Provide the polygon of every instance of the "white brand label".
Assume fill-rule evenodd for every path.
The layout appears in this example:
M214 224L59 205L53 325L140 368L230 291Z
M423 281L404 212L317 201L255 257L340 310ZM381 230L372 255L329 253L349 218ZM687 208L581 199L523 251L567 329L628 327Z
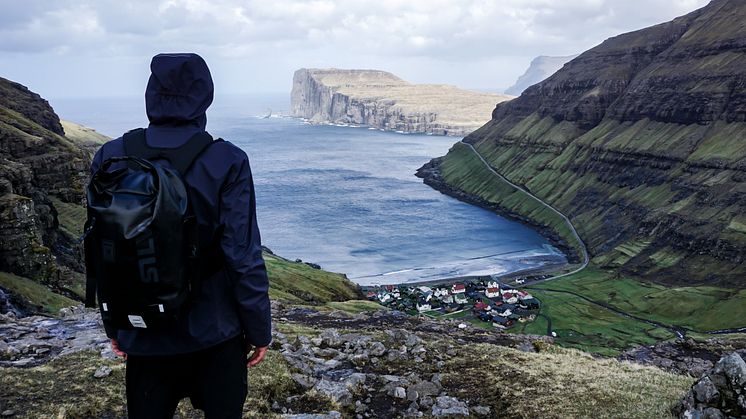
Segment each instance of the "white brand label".
M147 328L146 324L141 316L133 315L128 315L128 319L132 326L138 328Z
M108 311L108 308L107 303L102 303L103 312L104 311Z

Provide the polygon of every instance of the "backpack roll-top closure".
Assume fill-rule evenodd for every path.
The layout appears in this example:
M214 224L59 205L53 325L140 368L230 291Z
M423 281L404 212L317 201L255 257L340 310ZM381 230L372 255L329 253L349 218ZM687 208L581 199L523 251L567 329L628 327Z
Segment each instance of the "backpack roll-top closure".
M95 215L98 224L104 229L117 229L113 231L106 231L105 234L113 238L131 239L148 227L158 212L161 198L160 194L162 171L146 160L135 157L118 157L108 159L94 175L91 180L87 193L88 207ZM119 162L128 163L127 167L121 168L110 172L106 170L113 164Z

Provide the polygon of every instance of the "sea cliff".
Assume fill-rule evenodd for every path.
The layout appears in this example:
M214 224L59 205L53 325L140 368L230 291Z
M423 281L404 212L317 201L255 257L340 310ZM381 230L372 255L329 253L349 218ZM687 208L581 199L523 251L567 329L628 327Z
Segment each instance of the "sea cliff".
M511 96L470 91L446 85L421 85L409 83L390 73L376 70L300 69L294 75L291 96L291 116L305 118L318 123L326 122L362 125L393 131L441 135L464 136L488 121L495 104L512 98Z
M80 291L80 279L83 270L81 250L75 241L77 232L64 229L64 219L72 212L84 213L84 187L87 180L91 152L83 149L79 141L101 142L101 137L94 138L81 132L76 138L66 137L62 122L47 101L20 84L0 78L0 222L0 270L41 282L60 292L71 296ZM72 130L77 125L65 123ZM7 287L10 281L3 281Z

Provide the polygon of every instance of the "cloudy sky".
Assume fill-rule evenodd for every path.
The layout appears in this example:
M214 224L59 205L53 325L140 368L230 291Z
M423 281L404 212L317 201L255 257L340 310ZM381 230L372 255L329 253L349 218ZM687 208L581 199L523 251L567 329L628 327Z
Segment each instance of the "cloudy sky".
M219 93L289 92L294 69L304 67L374 68L388 70L412 82L455 84L462 87L498 90L510 86L536 55L568 55L584 51L611 36L669 20L707 4L705 0L311 0L65 0L0 0L0 76L23 83L48 98L138 95L144 90L150 58L158 52L198 52L208 61Z

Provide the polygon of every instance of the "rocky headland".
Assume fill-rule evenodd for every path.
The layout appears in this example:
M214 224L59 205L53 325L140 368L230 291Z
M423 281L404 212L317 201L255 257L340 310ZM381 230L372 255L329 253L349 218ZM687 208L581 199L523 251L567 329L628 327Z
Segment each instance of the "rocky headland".
M411 84L388 72L376 70L300 69L294 73L291 97L291 116L305 118L316 123L330 123L362 125L386 130L410 133L423 133L439 135L464 136L487 122L495 104L511 99L511 96L470 91L447 85Z
M529 87L546 79L564 66L568 62L577 57L577 54L568 56L539 56L533 59L525 73L520 76L512 86L505 90L506 94L515 96L519 96Z

